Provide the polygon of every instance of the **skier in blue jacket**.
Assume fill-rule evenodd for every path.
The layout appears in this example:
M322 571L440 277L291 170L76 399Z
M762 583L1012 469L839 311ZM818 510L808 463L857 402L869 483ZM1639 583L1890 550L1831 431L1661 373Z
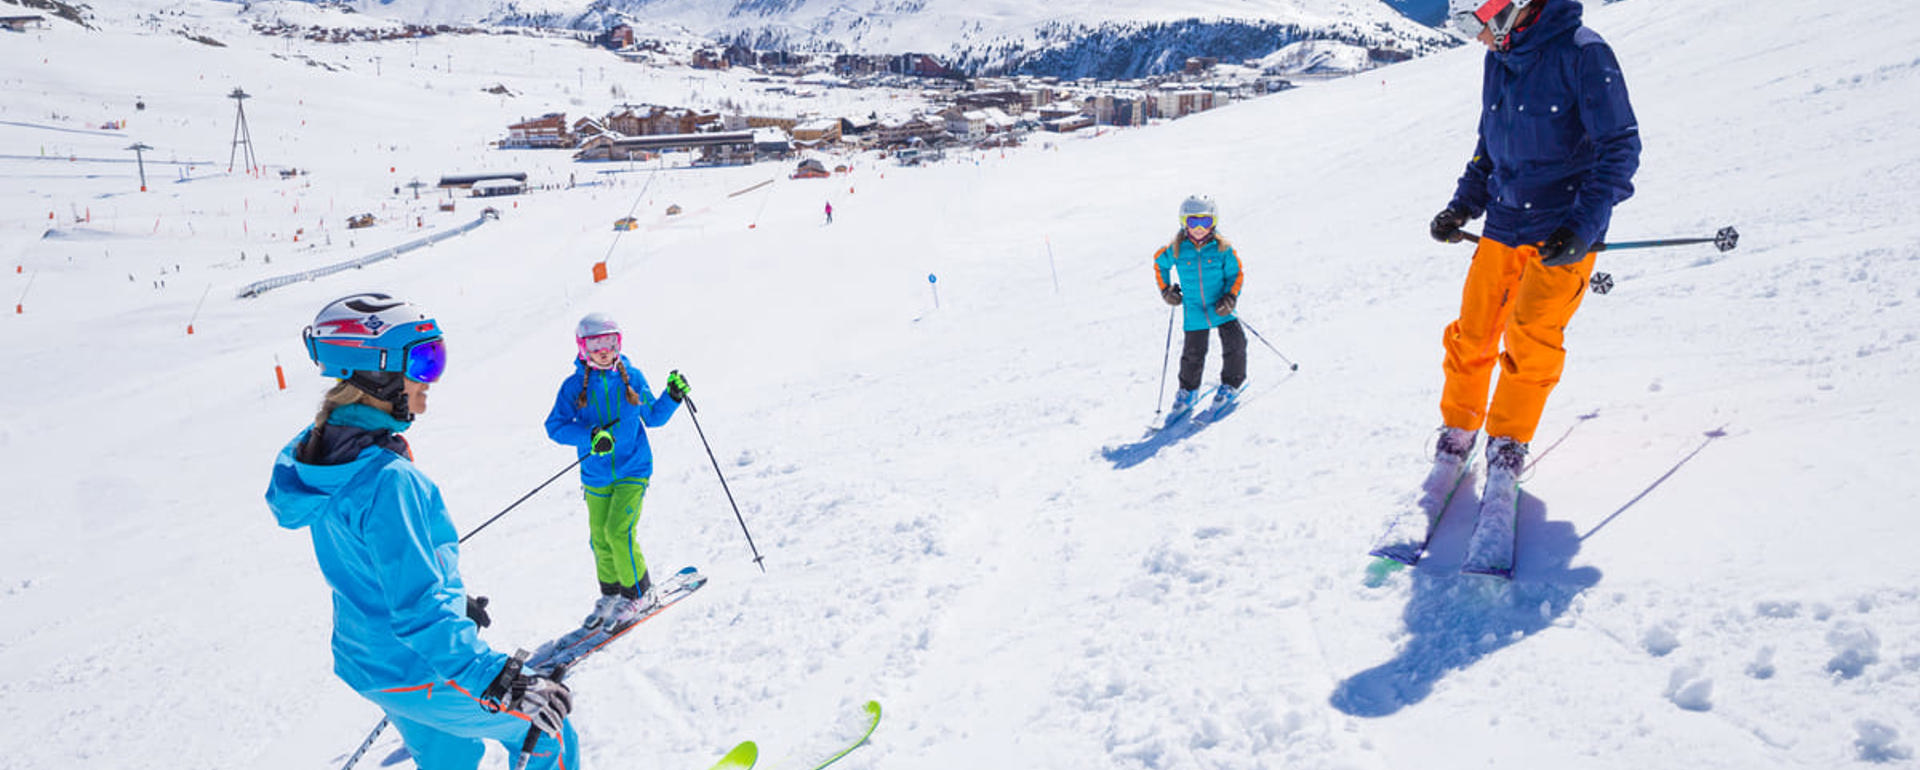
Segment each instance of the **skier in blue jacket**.
M686 380L677 370L669 374L664 397L655 397L642 373L621 352L622 335L616 322L603 313L591 313L578 322L575 332L577 355L573 373L562 383L544 427L552 441L575 448L580 459L580 474L589 514L590 539L601 596L582 624L584 628L618 628L644 615L655 604L652 582L636 539L636 528L652 472L653 457L645 428L664 426L690 390Z
M1235 312L1244 280L1241 262L1233 246L1218 234L1217 208L1211 197L1195 195L1187 198L1180 207L1180 228L1169 245L1157 252L1154 258L1155 278L1164 302L1183 308L1183 343L1176 396L1171 412L1178 417L1194 407L1209 345L1209 332L1217 327L1224 351L1220 385L1209 408L1219 408L1235 400L1246 378L1246 334Z
M332 591L334 627L332 642L336 676L384 711L400 733L416 765L423 770L464 770L477 767L484 753L483 738L502 743L517 763L530 727L542 734L528 756L529 768L578 768L576 734L567 718L572 698L565 685L521 668L520 661L493 650L478 638L478 629L488 624L484 597L469 598L458 569L458 538L438 488L414 463L403 434L426 409L428 388L444 372L446 355L439 325L410 304L379 293L364 293L330 302L305 331L306 349L325 375L341 379L326 395L316 419L283 448L275 462L266 498L281 527L309 530L318 564Z

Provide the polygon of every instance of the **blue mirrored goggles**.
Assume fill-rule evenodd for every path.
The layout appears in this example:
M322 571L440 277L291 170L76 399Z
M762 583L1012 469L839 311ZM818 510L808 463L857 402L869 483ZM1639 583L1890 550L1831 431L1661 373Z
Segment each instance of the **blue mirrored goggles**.
M444 373L448 361L443 338L436 337L431 339L418 341L407 346L404 351L405 365L405 376L418 382L427 383L436 382Z
M1215 223L1215 217L1212 215L1190 215L1183 218L1184 226L1188 228L1212 228Z

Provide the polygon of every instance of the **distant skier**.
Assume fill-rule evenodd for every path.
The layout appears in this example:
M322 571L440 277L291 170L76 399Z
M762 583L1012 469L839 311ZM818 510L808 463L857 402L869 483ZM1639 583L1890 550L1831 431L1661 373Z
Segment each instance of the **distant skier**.
M825 204L825 216L826 224L833 224L833 208L830 201Z
M654 465L645 428L665 426L691 388L677 370L669 374L663 397L655 397L644 377L621 352L622 335L616 321L603 313L591 313L580 320L575 331L577 355L574 372L563 382L544 426L553 441L576 448L588 514L591 544L601 596L581 625L586 628L619 627L643 615L655 602L652 582L635 531Z
M326 304L304 334L307 350L324 375L341 379L326 395L315 420L282 449L275 462L266 498L281 527L310 530L317 562L332 591L334 671L344 682L385 711L420 768L475 768L481 762L486 738L502 744L517 762L530 725L545 733L529 754L530 768L578 767L578 745L568 717L572 697L565 685L522 670L518 661L493 650L478 638L478 628L489 624L485 597L469 598L459 572L458 538L438 488L414 463L404 433L427 408L427 391L445 370L446 353L439 325L412 305L383 294L365 292Z
M1459 318L1445 330L1445 387L1440 404L1444 423L1435 451L1439 460L1464 464L1484 423L1488 436L1488 468L1480 525L1470 545L1469 571L1509 571L1518 476L1549 395L1561 377L1565 358L1564 331L1583 298L1594 263L1589 247L1604 240L1614 206L1631 196L1642 144L1618 60L1603 38L1581 24L1583 10L1579 0L1452 0L1454 27L1486 45L1478 144L1448 205L1430 222L1431 237L1446 243L1462 240L1461 225L1485 212L1487 220L1466 279ZM1502 371L1489 403L1488 387L1496 361ZM1476 565L1474 556L1490 554L1490 562Z
M1235 399L1246 378L1246 334L1235 313L1244 278L1236 251L1217 233L1217 213L1214 201L1207 196L1189 196L1180 206L1180 228L1172 242L1157 252L1154 258L1156 280L1163 300L1169 305L1184 306L1184 338L1173 415L1180 416L1194 407L1209 345L1209 331L1217 328L1223 347L1222 381L1209 408L1221 408ZM1178 285L1171 281L1177 275Z

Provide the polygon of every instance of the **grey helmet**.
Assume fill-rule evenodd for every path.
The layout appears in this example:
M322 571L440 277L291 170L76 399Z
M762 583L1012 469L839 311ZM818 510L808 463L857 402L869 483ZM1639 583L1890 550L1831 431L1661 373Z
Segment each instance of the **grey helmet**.
M1191 195L1183 201L1180 208L1180 217L1184 223L1186 216L1205 215L1213 215L1217 217L1217 211L1215 202L1211 197L1202 195Z
M612 347L617 352L621 346L622 336L618 324L607 314L595 312L585 316L577 323L575 331L578 360L599 369L593 361L589 340L611 336L613 340ZM595 346L604 347L604 343L597 341Z
M583 317L576 326L575 335L577 339L603 335L620 333L620 329L616 321L610 316L604 313L594 312Z

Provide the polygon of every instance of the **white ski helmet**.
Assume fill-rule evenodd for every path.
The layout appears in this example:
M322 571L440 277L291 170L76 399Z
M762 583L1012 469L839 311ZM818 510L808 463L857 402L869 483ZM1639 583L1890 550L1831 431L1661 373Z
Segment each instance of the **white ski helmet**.
M607 314L595 312L585 316L577 323L575 333L579 360L594 365L589 340L611 336L613 340L612 349L617 352L621 348L622 337L618 324ZM591 347L605 349L605 342L598 342Z
M1477 39L1482 30L1490 33L1496 49L1505 51L1509 44L1509 38L1523 16L1525 9L1543 0L1449 0L1448 23L1456 33L1470 39Z
M392 415L403 422L413 419L404 390L405 379L425 383L436 382L446 370L447 358L442 332L436 321L411 304L385 294L368 292L346 296L328 303L303 332L303 340L311 359L320 367L324 375L345 380L366 393L393 405Z
M1181 204L1179 217L1182 227L1185 228L1187 218L1193 216L1212 216L1216 218L1216 225L1218 216L1215 202L1211 197L1202 195L1193 195L1186 198Z
M358 372L382 372L403 374L420 382L433 382L442 374L446 362L438 324L413 305L385 294L369 292L347 296L328 303L304 331L304 342L310 357L326 376L348 379Z
M607 313L593 312L583 317L576 326L575 334L576 339L580 339L608 334L617 334L621 331L617 323Z

